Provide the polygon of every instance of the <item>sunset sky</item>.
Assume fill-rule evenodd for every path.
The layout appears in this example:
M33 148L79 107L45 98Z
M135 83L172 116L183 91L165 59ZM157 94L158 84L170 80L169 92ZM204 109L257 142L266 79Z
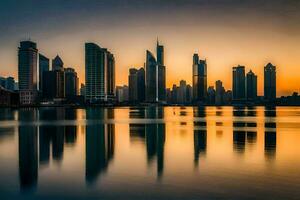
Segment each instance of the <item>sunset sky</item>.
M84 83L84 42L94 42L114 53L116 60L116 85L127 84L128 69L133 66L138 67L143 65L147 48L154 53L157 36L165 48L165 61L167 72L167 86L169 87L183 79L191 84L192 72L192 59L193 53L197 52L202 59L207 59L208 67L208 85L213 85L216 80L221 79L227 89L231 89L232 67L238 65L245 65L247 70L252 69L258 76L258 87L259 95L263 94L263 66L270 62L277 66L277 73L278 95L286 95L294 91L300 92L300 58L300 1L294 0L156 0L65 0L37 1L29 0L24 1L8 0L1 0L0 5L0 76L14 76L17 80L17 49L19 41L30 38L37 43L39 52L52 59L59 54L65 63L65 67L74 67L79 74L80 81Z

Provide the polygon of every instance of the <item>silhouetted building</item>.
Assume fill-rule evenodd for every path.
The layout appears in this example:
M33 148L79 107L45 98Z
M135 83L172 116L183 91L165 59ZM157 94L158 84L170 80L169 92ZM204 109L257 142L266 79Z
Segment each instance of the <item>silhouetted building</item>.
M5 89L10 91L14 91L15 89L15 81L13 77L9 77L5 78L4 77L0 77L0 86L1 86Z
M108 51L106 51L107 59L107 68L106 72L107 72L106 76L107 92L107 100L113 100L115 96L115 59L113 54Z
M144 68L136 69L135 68L131 68L130 70L129 68L129 75L128 79L129 87L129 101L132 102L139 103L144 101L145 99L145 72Z
M63 71L64 67L64 64L61 58L57 55L52 61L52 70L55 71Z
M200 60L198 54L194 54L193 57L193 78L192 76L193 84L193 98L194 102L205 103L207 96L207 65L206 60Z
M276 66L274 66L270 63L268 63L264 68L264 97L265 101L269 102L273 102L273 104L276 100Z
M216 88L215 103L217 105L223 105L224 103L224 98L225 90L222 84L222 81L218 80L217 82L216 80Z
M33 104L36 102L37 92L37 64L38 50L36 44L36 43L29 41L22 41L21 40L20 45L18 52L18 73L19 87L20 99L20 103L28 105Z
M166 101L166 68L164 64L164 46L158 43L160 42L157 39L157 45L156 49L157 53L157 67L158 73L157 71L158 77L158 88L157 86L158 92L158 101L162 102L165 101Z
M158 102L158 91L157 86L158 88L157 71L157 63L155 58L151 52L147 50L146 53L146 101L149 102Z
M0 106L5 106L3 107L11 106L15 106L19 105L19 94L17 92L9 90L6 89L1 86L0 87Z
M247 73L246 78L246 88L247 88L246 92L247 100L250 101L255 101L257 98L257 77L251 70Z
M48 100L59 99L64 99L65 97L65 74L63 66L64 64L61 58L57 55L52 61L52 70L50 71L44 71L43 74L42 88L43 94L43 98Z
M113 55L106 49L102 48L97 45L93 43L85 43L85 75L86 81L85 79L86 84L85 85L86 89L85 94L85 98L87 102L92 103L112 101L114 98L115 76L115 60Z
M81 96L85 96L85 85L83 84L81 84L80 89L80 94Z
M236 67L233 67L233 82L232 80L233 87L232 85L233 93L233 100L236 101L241 101L245 100L245 67L240 65Z
M186 93L187 98L187 102L190 103L192 102L193 98L193 90L192 86L188 84L187 87L187 95Z
M116 89L116 100L118 103L122 103L130 101L129 100L129 90L128 86L124 85L125 86L117 86Z
M231 90L227 90L224 95L224 104L226 105L230 105L232 102L232 91Z
M55 71L51 70L53 71L48 71L44 72L43 79L43 84L42 88L43 92L43 98L48 100L57 99L61 99L65 98L65 75L64 71L60 71L60 70Z
M78 95L78 82L79 82L76 71L72 68L66 68L64 72L65 72L65 95L67 99L73 98Z
M39 54L39 91L43 92L42 91L43 79L43 73L47 71L49 71L49 59L43 55L41 54Z
M187 102L187 97L186 99L187 93L187 86L186 81L182 80L181 79L180 84L178 90L177 103L182 104L188 103Z
M211 105L214 105L215 104L216 92L213 86L209 86L208 88L207 95L207 103Z

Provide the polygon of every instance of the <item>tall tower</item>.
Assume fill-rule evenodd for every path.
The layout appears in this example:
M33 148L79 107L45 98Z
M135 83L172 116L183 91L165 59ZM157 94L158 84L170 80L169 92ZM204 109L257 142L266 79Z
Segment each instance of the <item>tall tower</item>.
M157 102L158 100L158 93L157 89L158 83L157 76L158 72L157 67L157 63L155 58L151 52L147 50L146 53L146 93L146 101L149 102Z
M268 63L264 68L264 99L268 102L275 102L276 100L276 66L275 66L270 63Z
M200 60L198 54L194 54L193 57L193 79L192 77L193 83L193 101L195 102L204 103L206 102L207 94L207 64L206 60Z
M233 67L233 82L232 80L233 87L232 85L233 93L233 100L237 101L241 101L245 100L246 95L245 94L245 67L243 66L238 65L237 67Z
M96 44L92 43L85 43L85 76L86 80L85 89L86 89L85 93L85 97L86 101L90 103L102 102L111 101L114 97L115 75L115 60L113 54L112 54L104 48L102 48Z
M248 101L252 100L256 100L257 96L257 77L252 71L251 69L247 74L246 77L246 93L247 99Z
M43 79L43 73L47 71L49 71L49 59L43 55L41 54L39 54L39 91L42 91Z
M156 49L157 53L157 74L157 80L158 98L157 96L159 102L165 101L166 99L166 68L164 64L164 46L159 44L159 42L157 39L157 45Z
M38 51L36 43L29 41L20 41L20 46L18 50L18 77L19 81L20 99L20 103L24 105L30 105L35 103L37 95L37 65Z

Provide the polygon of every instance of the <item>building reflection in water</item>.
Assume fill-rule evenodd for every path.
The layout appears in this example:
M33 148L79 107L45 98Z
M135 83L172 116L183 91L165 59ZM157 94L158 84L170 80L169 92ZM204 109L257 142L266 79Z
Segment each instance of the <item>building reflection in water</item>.
M134 109L130 110L129 116L131 119L138 118L145 118L149 120L149 123L143 124L139 124L133 123L129 124L130 134L130 140L133 142L139 140L144 141L146 145L147 157L148 165L152 164L156 158L157 164L157 176L159 180L163 176L164 161L164 155L165 133L165 123L158 123L150 120L164 119L164 107L157 107L153 106L153 107L142 108Z
M256 143L257 137L257 133L256 129L257 125L256 118L255 118L257 114L256 109L255 107L234 107L233 110L233 147L236 153L244 153L246 145L246 140L248 145L252 145Z
M94 183L99 175L107 170L109 163L113 158L114 154L115 142L115 124L107 124L103 122L103 120L110 119L114 118L114 109L94 108L86 110L86 116L90 124L86 124L86 183L90 184Z
M0 121L11 121L15 120L15 115L16 111L9 108L0 109ZM6 139L13 139L14 137L14 135L15 127L0 127L0 143Z
M19 144L19 171L20 185L21 191L35 189L37 184L38 178L38 160L37 137L37 127L29 123L33 122L37 120L37 110L33 108L27 108L25 109L19 109L19 120L20 122L18 138Z
M39 126L39 151L40 151L39 155L40 165L44 165L49 163L50 155L50 146L52 145L52 158L60 163L63 157L64 147L64 141L66 144L70 144L74 145L76 141L77 129L76 125L57 125L56 121L61 122L65 120L76 120L77 116L76 115L76 109L54 108L56 109L50 108L51 109L45 108L40 108L39 115L40 120L47 124Z
M193 115L195 119L194 120L194 162L195 166L198 166L199 162L199 158L201 154L206 154L207 142L207 129L206 131L207 126L206 119L205 107L194 107L193 110Z
M265 107L265 113L264 111L265 117L265 141L264 145L265 157L268 159L274 159L276 155L276 123L275 119L276 115L276 107Z

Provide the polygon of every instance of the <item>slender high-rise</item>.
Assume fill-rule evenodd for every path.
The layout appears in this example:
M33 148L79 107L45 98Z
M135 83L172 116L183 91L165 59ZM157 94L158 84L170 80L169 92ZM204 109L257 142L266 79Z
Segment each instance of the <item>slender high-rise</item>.
M78 79L76 71L72 68L67 68L64 70L65 76L65 95L67 99L69 99L73 98L78 95Z
M92 43L85 43L85 77L86 81L85 88L86 89L85 93L85 97L86 101L90 103L105 102L110 101L114 99L115 74L115 60L113 54L112 54L104 48L102 48L96 44Z
M196 103L205 103L207 96L207 64L206 60L200 60L198 54L194 54L193 57L193 75L192 79L193 83L193 101Z
M137 69L133 68L130 68L129 71L128 84L129 82L129 101L132 102L137 102L139 103L144 101L145 99L145 72L144 68Z
M251 69L247 74L246 77L246 96L248 101L249 101L253 100L252 101L257 99L257 77L252 71Z
M23 104L27 105L34 104L36 100L37 94L37 67L38 51L36 43L35 43L31 41L20 41L20 46L18 50L18 75L19 83L20 99L20 103Z
M146 81L145 79L146 87L146 101L149 102L156 102L158 101L157 78L157 63L155 58L151 52L147 50L146 53L146 66L145 64L146 72Z
M264 68L264 99L268 102L275 102L276 100L276 66L275 66L270 63L268 63Z
M43 73L49 71L49 59L43 55L41 54L39 54L39 91L43 92L42 91L43 79Z
M146 94L146 101L150 103L165 102L166 100L166 68L164 65L164 46L159 44L158 40L157 43L156 49L157 57L157 61L154 56L151 52L147 50L146 53L146 61L145 66L146 74L145 78Z
M158 101L162 102L166 100L166 68L164 64L164 46L160 44L158 40L157 41L156 51L157 55L157 61L158 73L157 71L158 77Z
M243 66L238 65L237 67L233 67L233 79L232 83L233 95L233 100L237 101L241 101L245 100L246 95L245 90L245 67Z

